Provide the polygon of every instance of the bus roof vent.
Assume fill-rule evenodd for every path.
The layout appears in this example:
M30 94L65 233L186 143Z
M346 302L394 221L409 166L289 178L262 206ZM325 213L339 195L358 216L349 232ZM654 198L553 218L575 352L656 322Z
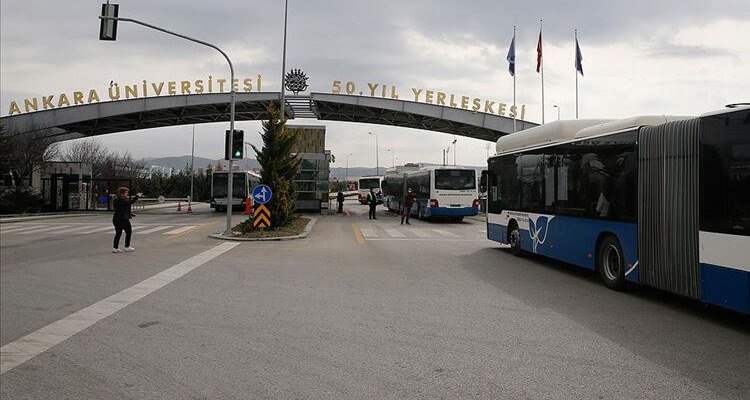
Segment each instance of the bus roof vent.
M643 126L648 126L659 125L668 122L689 119L694 117L688 116L649 115L645 116L639 116L617 120L613 120L581 129L575 136L575 138L579 138L592 136Z
M499 138L496 145L497 154L515 150L520 150L556 142L563 141L575 138L576 133L583 129L592 126L602 124L613 120L605 119L581 119L575 120L556 121L510 134Z

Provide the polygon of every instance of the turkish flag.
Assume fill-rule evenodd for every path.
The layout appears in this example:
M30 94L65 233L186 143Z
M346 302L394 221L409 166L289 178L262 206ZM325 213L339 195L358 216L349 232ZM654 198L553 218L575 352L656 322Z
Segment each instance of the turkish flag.
M542 60L542 34L541 30L540 30L538 42L537 47L537 61L536 72L539 73L540 71Z

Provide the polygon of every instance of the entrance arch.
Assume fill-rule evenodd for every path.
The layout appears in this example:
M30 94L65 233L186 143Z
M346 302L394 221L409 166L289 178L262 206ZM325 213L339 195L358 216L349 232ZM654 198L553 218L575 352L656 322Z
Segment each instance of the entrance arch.
M2 117L0 123L12 134L43 134L61 141L127 131L171 126L229 121L230 93L210 93L139 98L73 106ZM498 115L445 106L394 99L321 93L312 93L307 96L285 96L287 119L309 118L388 125L426 130L491 141L495 141L500 137L513 132L513 119ZM236 93L236 120L259 120L268 119L267 106L279 102L280 92L251 92L247 93ZM527 129L538 125L527 121L516 120L518 130Z

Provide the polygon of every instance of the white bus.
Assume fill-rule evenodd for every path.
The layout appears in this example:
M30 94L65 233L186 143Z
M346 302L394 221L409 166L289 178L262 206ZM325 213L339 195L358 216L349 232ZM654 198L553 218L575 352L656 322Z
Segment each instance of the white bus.
M260 182L260 175L249 171L233 171L233 185L232 208L241 210L244 209L246 200L251 194L253 190ZM227 203L227 191L228 171L213 171L211 178L211 194L210 207L218 211L226 211Z
M377 197L377 203L382 205L383 199L382 188L383 176L364 176L359 178L358 183L358 199L361 204L367 204L367 195L369 192L370 188L374 188L374 191Z
M497 154L488 160L488 193L487 234L489 239L510 245L512 253L534 253L596 271L605 285L614 289L623 289L628 281L656 288L750 315L750 143L750 107L736 107L695 117L650 116L610 121L581 120L556 122L502 137L497 142Z
M417 171L407 172L403 175L394 174L386 176L384 187L389 200L389 209L393 211L400 211L402 200L406 190L411 188L415 196L415 202L412 207L411 214L421 219L446 219L458 222L466 216L477 216L479 206L476 170L472 168L456 167L436 167L424 167Z

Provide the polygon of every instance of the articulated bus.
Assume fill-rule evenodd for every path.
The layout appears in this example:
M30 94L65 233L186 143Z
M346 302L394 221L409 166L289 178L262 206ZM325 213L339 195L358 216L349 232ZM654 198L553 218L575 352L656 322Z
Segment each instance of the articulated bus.
M253 190L260 182L260 175L249 171L233 171L233 186L232 207L235 211L244 209L246 200L251 194ZM211 178L211 194L210 207L215 209L215 211L226 211L227 203L227 193L228 171L213 171Z
M372 187L373 188L377 198L377 204L382 204L383 200L382 185L383 180L383 176L364 176L358 179L358 201L362 204L367 204L367 195Z
M614 121L592 120L560 121L502 137L497 142L497 154L488 160L488 239L510 245L513 254L529 253L538 254L596 271L605 285L614 289L622 289L630 282L652 287L746 314L750 314L750 107L734 107L696 117L641 117Z
M415 202L411 210L411 214L421 219L432 219L439 218L459 222L466 216L477 216L479 206L476 173L475 169L460 167L424 167L417 171L412 171L401 174L389 174L385 176L384 185L385 196L388 200L388 208L392 211L400 212L402 200L407 189L411 188L415 196Z

